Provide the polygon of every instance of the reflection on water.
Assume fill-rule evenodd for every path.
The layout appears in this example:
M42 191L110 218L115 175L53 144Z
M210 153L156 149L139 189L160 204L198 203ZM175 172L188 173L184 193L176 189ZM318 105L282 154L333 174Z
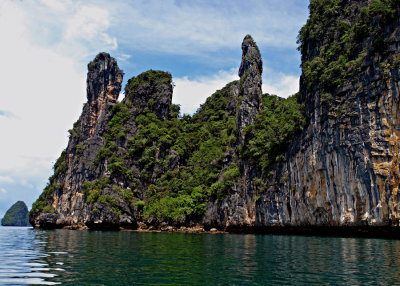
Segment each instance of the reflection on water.
M58 283L70 285L82 284L115 285L137 284L142 285L202 285L206 284L229 285L272 285L293 284L297 285L320 284L350 285L357 284L375 285L384 284L400 284L400 241L372 239L261 235L193 234L114 232L86 232L62 230L45 231L26 228L4 228L0 229L0 284L54 284Z
M24 227L0 227L0 285L33 284L49 285L60 284L46 279L56 277L57 273L60 269L55 268L51 269L46 261L48 254L45 253L44 248L47 244L47 240L44 233L36 233L32 231L32 229Z

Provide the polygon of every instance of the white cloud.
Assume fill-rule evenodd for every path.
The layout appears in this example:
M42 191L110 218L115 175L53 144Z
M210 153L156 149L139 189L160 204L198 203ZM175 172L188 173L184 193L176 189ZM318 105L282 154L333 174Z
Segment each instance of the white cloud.
M66 9L66 1L62 2L63 1L53 0L41 0L42 3L52 10L59 11L65 11Z
M2 141L0 151L0 183L13 183L15 191L2 197L5 205L16 199L22 199L31 203L38 195L37 189L43 189L45 182L51 171L52 164L67 144L67 132L81 112L82 105L86 100L86 61L100 50L112 50L118 47L117 39L107 33L111 18L105 8L81 5L77 2L48 0L29 2L22 2L2 0L0 4L0 36L3 40L0 46L0 53L3 57L0 72L0 81L2 88L0 95L0 129L2 133Z
M106 9L94 6L83 6L78 9L76 14L71 18L67 20L65 31L65 40L68 41L75 40L89 42L94 40L92 39L96 39L96 43L99 39L111 50L115 50L118 46L117 41L115 37L111 37L106 31L110 25L110 15Z
M205 102L206 98L210 96L216 91L223 88L226 84L239 78L233 68L232 70L228 71L221 71L217 74L207 77L201 77L191 80L186 77L174 79L175 85L173 97L173 102L181 105L181 112L191 114L195 112L199 108L201 104Z
M110 9L106 3L94 2L91 5L90 1L77 1L39 0L19 3L6 0L6 8L13 6L18 13L23 15L22 19L25 23L25 36L31 44L48 48L55 52L66 57L74 59L80 68L92 57L100 51L104 51L108 52L115 51L118 47L118 42L116 37L112 36L109 32L110 25L116 19L109 13L114 9Z
M0 54L4 55L0 72L0 81L2 85L0 96L1 107L0 118L0 129L2 133L2 144L0 150L0 183L14 183L18 188L11 196L3 197L3 200L20 198L30 202L39 195L36 189L42 189L51 171L51 166L67 143L67 132L81 112L82 105L86 100L86 65L81 63L88 54L95 54L101 47L112 49L117 47L117 40L105 33L110 23L95 16L109 17L103 8L79 7L76 3L45 0L41 3L5 1L0 1L0 37L4 40L0 46ZM86 12L90 16L81 20ZM84 40L91 43L85 45Z
M188 79L188 77L179 78L175 78L174 81L176 85L174 89L173 98L173 103L181 105L181 112L184 113L193 114L207 98L213 94L217 90L222 89L225 85L234 80L238 80L237 72L237 68L226 71L220 71L216 74L209 76L205 76L192 79ZM262 89L263 93L274 94L285 98L299 91L299 78L295 76L278 73L274 74L272 78L272 70L267 70L267 76L271 76L271 77L267 78L263 75L263 80Z
M12 183L15 181L9 176L0 176L0 183Z
M34 185L33 184L28 182L26 179L22 179L19 183L23 186L33 189L34 187Z
M280 74L279 75L276 79L272 80L269 79L265 80L262 86L263 93L266 93L278 95L278 96L286 98L298 92L299 90L299 77L294 76L290 75Z
M1 187L0 192L4 194L7 193L7 190L3 188L2 189Z
M295 3L291 3L284 1L259 1L255 0L243 1L231 1L227 4L219 2L191 1L183 1L165 0L161 2L154 0L139 0L130 2L117 1L115 8L120 16L119 26L124 38L134 44L135 48L179 54L193 54L200 55L205 52L216 51L226 48L230 49L240 46L240 41L246 34L251 33L264 47L296 48L296 37L300 26L304 23L307 16L306 0Z
M127 61L131 58L131 55L125 54L118 54L117 53L116 58L119 64L123 63Z

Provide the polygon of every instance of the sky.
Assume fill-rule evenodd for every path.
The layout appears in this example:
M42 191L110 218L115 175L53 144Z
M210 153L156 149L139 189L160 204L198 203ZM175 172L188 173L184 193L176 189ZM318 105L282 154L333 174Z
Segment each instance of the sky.
M29 208L41 193L53 171L52 166L68 142L68 130L78 118L86 101L86 82L87 64L100 52L107 52L117 59L118 65L125 72L123 87L128 79L149 69L170 71L175 84L173 102L181 105L181 112L193 114L205 99L230 81L238 79L237 74L241 59L241 42L246 34L251 34L258 45L263 59L263 91L285 97L297 92L300 73L300 58L296 42L298 31L305 23L308 16L308 0L230 0L141 0L123 1L89 0L81 1L63 0L0 0L0 53L1 57L0 74L0 219L11 205L19 200L25 201Z

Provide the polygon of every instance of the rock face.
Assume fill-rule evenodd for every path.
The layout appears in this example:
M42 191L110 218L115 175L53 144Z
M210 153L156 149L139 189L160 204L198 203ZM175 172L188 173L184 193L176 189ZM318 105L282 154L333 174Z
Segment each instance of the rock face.
M91 166L97 152L104 142L104 135L112 108L117 101L121 88L123 73L118 67L115 59L104 53L99 53L88 66L87 83L87 97L88 101L84 106L81 116L70 131L70 137L67 149L63 153L55 164L55 173L42 195L40 200L48 206L46 211L35 217L31 223L35 226L40 226L46 228L60 227L66 225L78 225L84 222L93 223L97 220L100 224L104 222L105 226L116 223L112 217L97 217L91 214L83 197L82 183L86 180L100 176L102 172L107 171L101 168L95 169ZM90 149L89 153L84 152Z
M206 229L216 228L225 230L274 227L371 226L398 227L400 219L398 191L400 179L399 107L400 59L400 4L391 0L382 6L380 1L314 1L310 2L310 19L300 32L299 41L302 58L302 72L299 94L287 100L261 94L262 59L254 40L247 34L242 43L242 60L239 71L240 81L233 82L211 96L195 115L178 118L177 106L171 105L173 87L171 75L165 72L150 70L129 80L122 103L117 102L123 74L112 57L102 52L88 67L88 100L79 119L72 130L67 149L53 167L55 171L42 195L31 209L30 222L36 227L58 227L104 229L132 228L174 224L187 225L202 224ZM297 108L299 113L304 105L304 125L287 121ZM300 132L292 132L292 128L299 128Z
M398 192L399 184L399 76L400 12L398 4L393 4L391 12L382 13L377 5L368 1L338 1L334 4L335 15L326 16L325 22L318 18L321 12L330 8L318 6L318 1L311 1L310 19L303 30L304 37L301 44L303 73L300 86L301 98L305 103L308 125L299 138L286 148L286 161L275 165L269 178L265 178L266 188L254 202L257 189L248 176L244 176L245 186L233 193L221 203L210 205L205 223L222 228L280 226L398 226L400 217ZM353 38L353 56L341 57L340 50L348 47L342 38L344 34ZM333 29L338 21L345 21L356 28L343 31ZM325 54L328 49L337 49L334 57L330 58ZM244 171L252 172L252 166ZM359 27L363 27L364 31L358 31ZM312 31L317 34L313 38Z
M136 118L140 114L147 112L153 112L163 120L169 117L172 94L171 74L159 71L149 71L129 80L125 90L126 95L122 103L118 103L117 99L120 92L123 73L118 67L115 59L105 53L101 53L88 65L87 94L88 102L84 105L82 114L70 132L70 137L67 149L63 153L57 161L54 167L55 172L41 196L33 206L30 218L30 223L36 227L48 228L63 227L75 229L101 229L136 228L136 207L131 201L133 196L131 187L135 178L143 168L138 162L139 158L127 158L122 161L129 144L129 138L136 136L138 132ZM157 154L158 158L168 156L170 168L175 168L177 153L171 150ZM141 189L147 187L151 181L141 180L138 184Z
M88 64L87 85L87 98L88 102L84 106L80 124L81 135L81 139L84 140L99 133L100 129L105 129L99 122L104 122L104 116L106 116L109 106L117 102L123 77L123 72L119 69L115 59L106 53L99 53L93 61Z
M18 201L8 209L1 222L2 226L27 226L29 225L28 218L28 209L25 203L21 201Z
M261 77L262 71L262 62L261 55L258 48L253 39L250 35L246 35L242 44L242 59L238 74L240 78L239 93L239 104L237 120L237 128L241 134L244 128L252 124L261 107L262 101L262 93L261 89L262 81Z
M139 112L144 112L147 107L147 111L156 114L160 120L165 120L169 118L170 110L170 106L172 102L172 86L169 77L165 77L165 73L161 71L150 71L150 72L141 74L137 77L129 80L126 89L126 97L133 105L139 109Z
M342 1L338 9L354 11L347 19L352 23L363 23L362 15L369 14L370 32L359 40L360 50L354 64L357 71L339 86L329 87L330 93L320 84L307 84L308 79L303 72L301 87L301 93L306 102L306 114L310 123L297 143L288 153L288 161L278 167L279 173L287 175L287 181L282 184L277 195L266 194L262 199L267 203L258 208L257 218L260 224L323 225L365 225L382 226L393 225L398 226L400 217L398 201L399 173L399 89L399 66L395 59L399 57L400 31L399 7L395 7L393 14L389 17L376 11L377 5L367 6L372 1ZM303 44L303 71L307 62L313 62L323 48L324 42L306 38ZM384 51L378 46L378 42L384 43ZM271 212L272 206L276 206L277 211ZM339 41L337 34L333 41Z
M224 164L228 165L237 164L242 171L242 178L233 186L229 196L222 201L218 200L208 202L206 215L203 219L203 224L208 228L219 227L217 228L224 229L233 225L238 227L245 226L251 226L254 222L255 206L254 202L255 192L250 183L252 179L257 171L251 168L249 161L240 157L240 153L237 147L233 146L232 150L227 152ZM262 82L262 62L261 55L258 48L253 39L250 35L246 35L242 44L242 59L238 74L240 78L240 82L230 89L231 97L237 108L233 108L235 116L238 134L238 141L233 145L244 145L244 129L253 123L261 108L262 104L262 92L261 88Z

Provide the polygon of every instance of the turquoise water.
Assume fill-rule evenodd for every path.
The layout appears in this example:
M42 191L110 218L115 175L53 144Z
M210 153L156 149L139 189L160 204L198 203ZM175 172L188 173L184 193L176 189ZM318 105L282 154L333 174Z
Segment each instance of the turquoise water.
M263 235L206 234L155 233L78 231L60 230L44 231L24 228L0 227L0 284L28 284L99 285L311 285L331 285L391 285L400 284L400 241L375 239Z

